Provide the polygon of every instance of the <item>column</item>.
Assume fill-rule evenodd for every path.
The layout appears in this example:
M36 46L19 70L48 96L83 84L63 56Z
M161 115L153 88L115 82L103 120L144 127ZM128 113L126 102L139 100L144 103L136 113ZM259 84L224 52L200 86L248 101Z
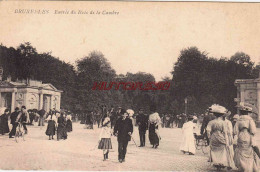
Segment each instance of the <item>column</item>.
M11 112L14 112L15 107L15 103L16 99L15 98L15 92L13 90L12 94L11 107Z
M0 107L3 107L1 106L2 102L1 91L0 94Z
M258 116L258 121L260 121L260 82L258 82L257 85L257 102Z
M50 109L53 109L53 95L51 95L50 98Z
M246 89L242 88L240 90L240 97L241 95L240 100L241 102L245 102L245 90Z
M39 109L40 111L43 107L43 95L44 94L40 93L39 98Z

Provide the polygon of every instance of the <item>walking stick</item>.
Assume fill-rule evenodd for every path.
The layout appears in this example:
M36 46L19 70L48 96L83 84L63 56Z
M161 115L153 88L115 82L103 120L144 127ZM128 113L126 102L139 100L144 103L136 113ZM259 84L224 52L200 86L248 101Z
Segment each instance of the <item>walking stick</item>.
M129 134L131 137L136 146L137 147L138 147L135 141L132 136L132 135Z

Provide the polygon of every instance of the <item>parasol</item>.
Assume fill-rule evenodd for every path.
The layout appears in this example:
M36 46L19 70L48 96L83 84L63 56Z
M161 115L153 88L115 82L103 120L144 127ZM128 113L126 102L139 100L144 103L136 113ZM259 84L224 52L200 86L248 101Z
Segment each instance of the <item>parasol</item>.
M129 115L129 117L132 117L134 115L134 111L131 109L129 109L126 111Z

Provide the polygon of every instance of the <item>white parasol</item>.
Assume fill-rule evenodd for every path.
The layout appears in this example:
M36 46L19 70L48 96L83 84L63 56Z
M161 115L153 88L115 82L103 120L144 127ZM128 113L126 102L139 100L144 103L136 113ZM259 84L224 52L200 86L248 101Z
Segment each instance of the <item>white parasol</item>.
M3 115L6 108L7 107L0 107L0 116Z
M129 115L129 117L132 117L134 115L134 111L131 109L129 109L126 111Z

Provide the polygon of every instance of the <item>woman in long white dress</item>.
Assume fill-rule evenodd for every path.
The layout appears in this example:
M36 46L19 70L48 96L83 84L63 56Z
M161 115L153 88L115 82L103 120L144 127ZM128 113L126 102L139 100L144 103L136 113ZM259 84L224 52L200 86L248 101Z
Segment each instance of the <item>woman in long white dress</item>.
M227 132L226 122L223 119L223 115L227 113L227 111L225 107L218 105L215 104L210 107L211 111L217 118L213 120L208 123L207 128L208 136L210 136L210 155L211 161L218 171L226 167L231 168L230 165L230 154L228 150L228 145L229 145L228 141Z
M256 145L254 136L256 133L256 127L255 123L251 117L248 114L252 112L252 108L241 103L239 108L240 112L240 117L236 123L234 129L234 139L237 145L235 151L234 160L237 167L240 171L247 172L259 172L260 170L260 164L259 155L259 149Z
M182 128L183 140L181 144L180 149L184 154L187 153L189 153L189 155L194 155L195 153L196 148L195 147L195 140L193 132L194 133L195 124L196 125L193 121L193 116L188 116L187 122L185 122Z

